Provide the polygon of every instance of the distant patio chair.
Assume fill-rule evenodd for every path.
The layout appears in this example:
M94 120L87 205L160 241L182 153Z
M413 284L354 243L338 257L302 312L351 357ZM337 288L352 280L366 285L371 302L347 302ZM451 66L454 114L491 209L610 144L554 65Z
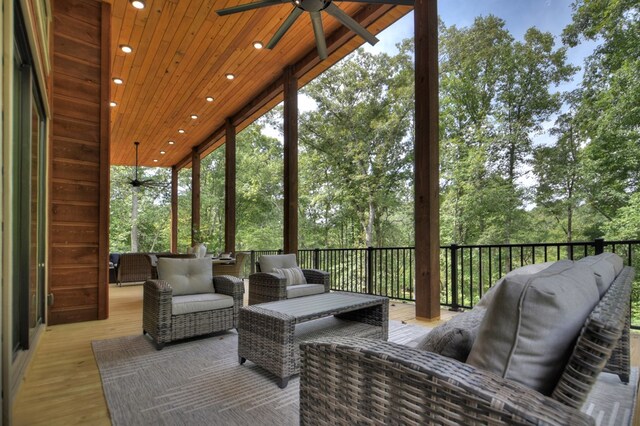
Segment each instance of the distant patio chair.
M130 282L143 282L153 277L153 270L151 258L147 253L125 253L120 255L117 271L117 284L120 285Z
M214 263L212 267L214 276L225 275L229 275L234 276L240 278L244 278L243 273L243 268L246 261L250 254L243 252L237 252L235 256L235 264Z
M328 272L314 269L302 269L298 267L295 254L288 254L284 255L262 255L256 264L259 272L249 275L249 305L324 293L330 291L330 276Z

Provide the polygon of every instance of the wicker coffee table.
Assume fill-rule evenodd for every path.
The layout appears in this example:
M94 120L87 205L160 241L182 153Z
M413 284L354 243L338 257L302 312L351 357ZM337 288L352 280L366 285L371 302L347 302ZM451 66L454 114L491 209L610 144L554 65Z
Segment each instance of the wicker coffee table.
M242 365L247 359L276 375L281 388L286 387L291 376L298 373L300 368L300 355L299 344L304 341L330 337L364 337L388 340L388 299L383 297L340 292L334 292L248 306L240 308L238 332L238 351L239 361Z

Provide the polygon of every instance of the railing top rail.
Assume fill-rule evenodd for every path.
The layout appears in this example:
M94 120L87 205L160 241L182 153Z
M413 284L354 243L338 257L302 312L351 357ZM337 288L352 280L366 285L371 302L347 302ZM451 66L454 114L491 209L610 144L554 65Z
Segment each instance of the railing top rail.
M552 243L524 243L502 244L492 244L470 245L456 245L456 247L460 249L473 248L509 248L532 247L560 247L575 246L579 247L586 246L594 246L594 241L587 241L585 242L574 242ZM446 246L440 246L441 249L451 249L451 244ZM617 242L605 241L605 245ZM634 241L624 241L619 243L629 243Z

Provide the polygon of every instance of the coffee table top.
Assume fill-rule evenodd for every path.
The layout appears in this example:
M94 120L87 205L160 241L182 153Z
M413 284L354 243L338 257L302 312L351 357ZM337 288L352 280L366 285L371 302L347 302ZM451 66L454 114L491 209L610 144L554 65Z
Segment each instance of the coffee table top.
M260 310L261 312L270 311L277 315L279 314L295 318L299 322L310 319L322 317L364 308L364 307L377 305L389 300L386 297L344 292L331 292L321 294L290 299L248 306L240 309L250 309L255 308Z

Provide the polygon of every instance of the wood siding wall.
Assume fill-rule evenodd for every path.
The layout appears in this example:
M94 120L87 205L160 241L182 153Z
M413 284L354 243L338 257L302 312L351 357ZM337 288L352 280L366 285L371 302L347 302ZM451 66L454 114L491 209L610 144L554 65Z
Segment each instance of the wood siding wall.
M109 138L109 75L110 59L109 50L110 6L94 0L53 0L53 103L50 147L49 264L49 292L54 294L54 303L49 307L48 324L56 324L107 318L108 290Z

